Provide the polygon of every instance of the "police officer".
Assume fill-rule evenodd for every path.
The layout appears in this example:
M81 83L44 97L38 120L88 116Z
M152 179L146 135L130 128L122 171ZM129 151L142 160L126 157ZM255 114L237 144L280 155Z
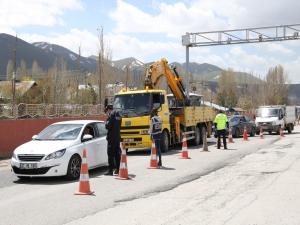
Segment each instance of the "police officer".
M161 117L157 114L157 109L153 109L151 115L150 127L150 131L151 139L154 141L157 152L158 158L159 156L158 166L161 167L162 165L161 153L160 144L161 137L162 123Z
M106 129L108 130L107 134L107 138L106 138L108 143L107 146L107 150L109 169L107 173L104 175L107 175L112 176L114 171L115 175L119 173L120 160L121 156L120 142L121 138L120 136L121 122L121 117L118 111L113 111L113 109L112 105L107 105L106 110L106 112L108 116L106 123Z
M226 127L228 127L228 120L226 115L220 110L219 109L219 113L216 116L214 121L215 127L215 129L217 133L218 142L217 143L217 148L220 149L221 145L221 135L223 139L224 150L225 149L227 149L226 136Z

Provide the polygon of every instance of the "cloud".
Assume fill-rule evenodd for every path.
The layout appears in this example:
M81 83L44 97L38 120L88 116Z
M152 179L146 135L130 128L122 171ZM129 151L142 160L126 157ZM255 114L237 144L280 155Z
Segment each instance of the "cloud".
M48 26L52 26L60 24L63 24L62 16L65 10L79 10L84 9L80 0L50 0L52 1L44 0L28 0L24 1L16 0L0 0L0 28L3 27L16 28L25 26L29 25Z
M187 32L208 31L218 29L227 29L257 26L276 25L298 23L300 20L300 15L298 11L300 7L300 1L296 0L279 0L275 1L271 0L255 0L251 1L237 0L229 0L225 1L213 0L194 0L187 3L180 2L167 4L155 2L155 6L158 12L154 14L147 13L133 5L121 0L118 0L116 9L111 12L110 16L117 24L115 31L123 33L135 33L139 32L146 33L163 33L170 37L178 37Z

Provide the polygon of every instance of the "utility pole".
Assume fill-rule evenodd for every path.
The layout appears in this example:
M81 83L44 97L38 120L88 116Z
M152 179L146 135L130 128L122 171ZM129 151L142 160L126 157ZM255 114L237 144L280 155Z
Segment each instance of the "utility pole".
M77 105L79 101L78 97L79 99L79 80L81 69L80 63L81 53L81 46L79 46L79 50L77 60L77 66L76 81L76 101Z
M98 67L99 76L98 83L99 89L99 93L98 91L99 99L98 104L102 104L102 84L103 68L104 52L103 33L103 29L101 26L100 30L98 27L98 36L100 48L99 49L98 62L99 68Z
M129 67L127 64L126 69L126 80L125 85L127 91L128 83L129 71Z
M16 72L17 68L16 57L17 39L17 35L16 34L15 44L13 52L13 65L14 69L13 67L12 83L12 115L14 116L15 107L16 101L15 103L16 87Z

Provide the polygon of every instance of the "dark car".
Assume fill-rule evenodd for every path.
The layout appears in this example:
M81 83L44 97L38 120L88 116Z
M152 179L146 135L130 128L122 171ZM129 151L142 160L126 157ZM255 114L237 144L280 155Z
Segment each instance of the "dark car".
M243 135L244 128L245 126L247 130L247 134L251 135L249 136L254 136L256 132L256 126L255 122L248 117L247 116L239 115L235 115L229 118L229 125L232 129L232 133L233 137L241 137L239 136Z

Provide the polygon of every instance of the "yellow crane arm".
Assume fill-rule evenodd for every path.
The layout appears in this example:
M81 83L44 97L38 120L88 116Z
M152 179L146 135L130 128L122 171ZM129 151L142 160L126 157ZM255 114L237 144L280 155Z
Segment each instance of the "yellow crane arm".
M166 59L160 59L162 60L156 62L151 65L150 66L146 73L145 84L145 88L154 89L158 89L162 77L165 77L167 81L168 85L176 99L179 100L183 100L187 99L184 87L182 82L182 78L177 74L175 67L173 70L169 67L168 62Z

